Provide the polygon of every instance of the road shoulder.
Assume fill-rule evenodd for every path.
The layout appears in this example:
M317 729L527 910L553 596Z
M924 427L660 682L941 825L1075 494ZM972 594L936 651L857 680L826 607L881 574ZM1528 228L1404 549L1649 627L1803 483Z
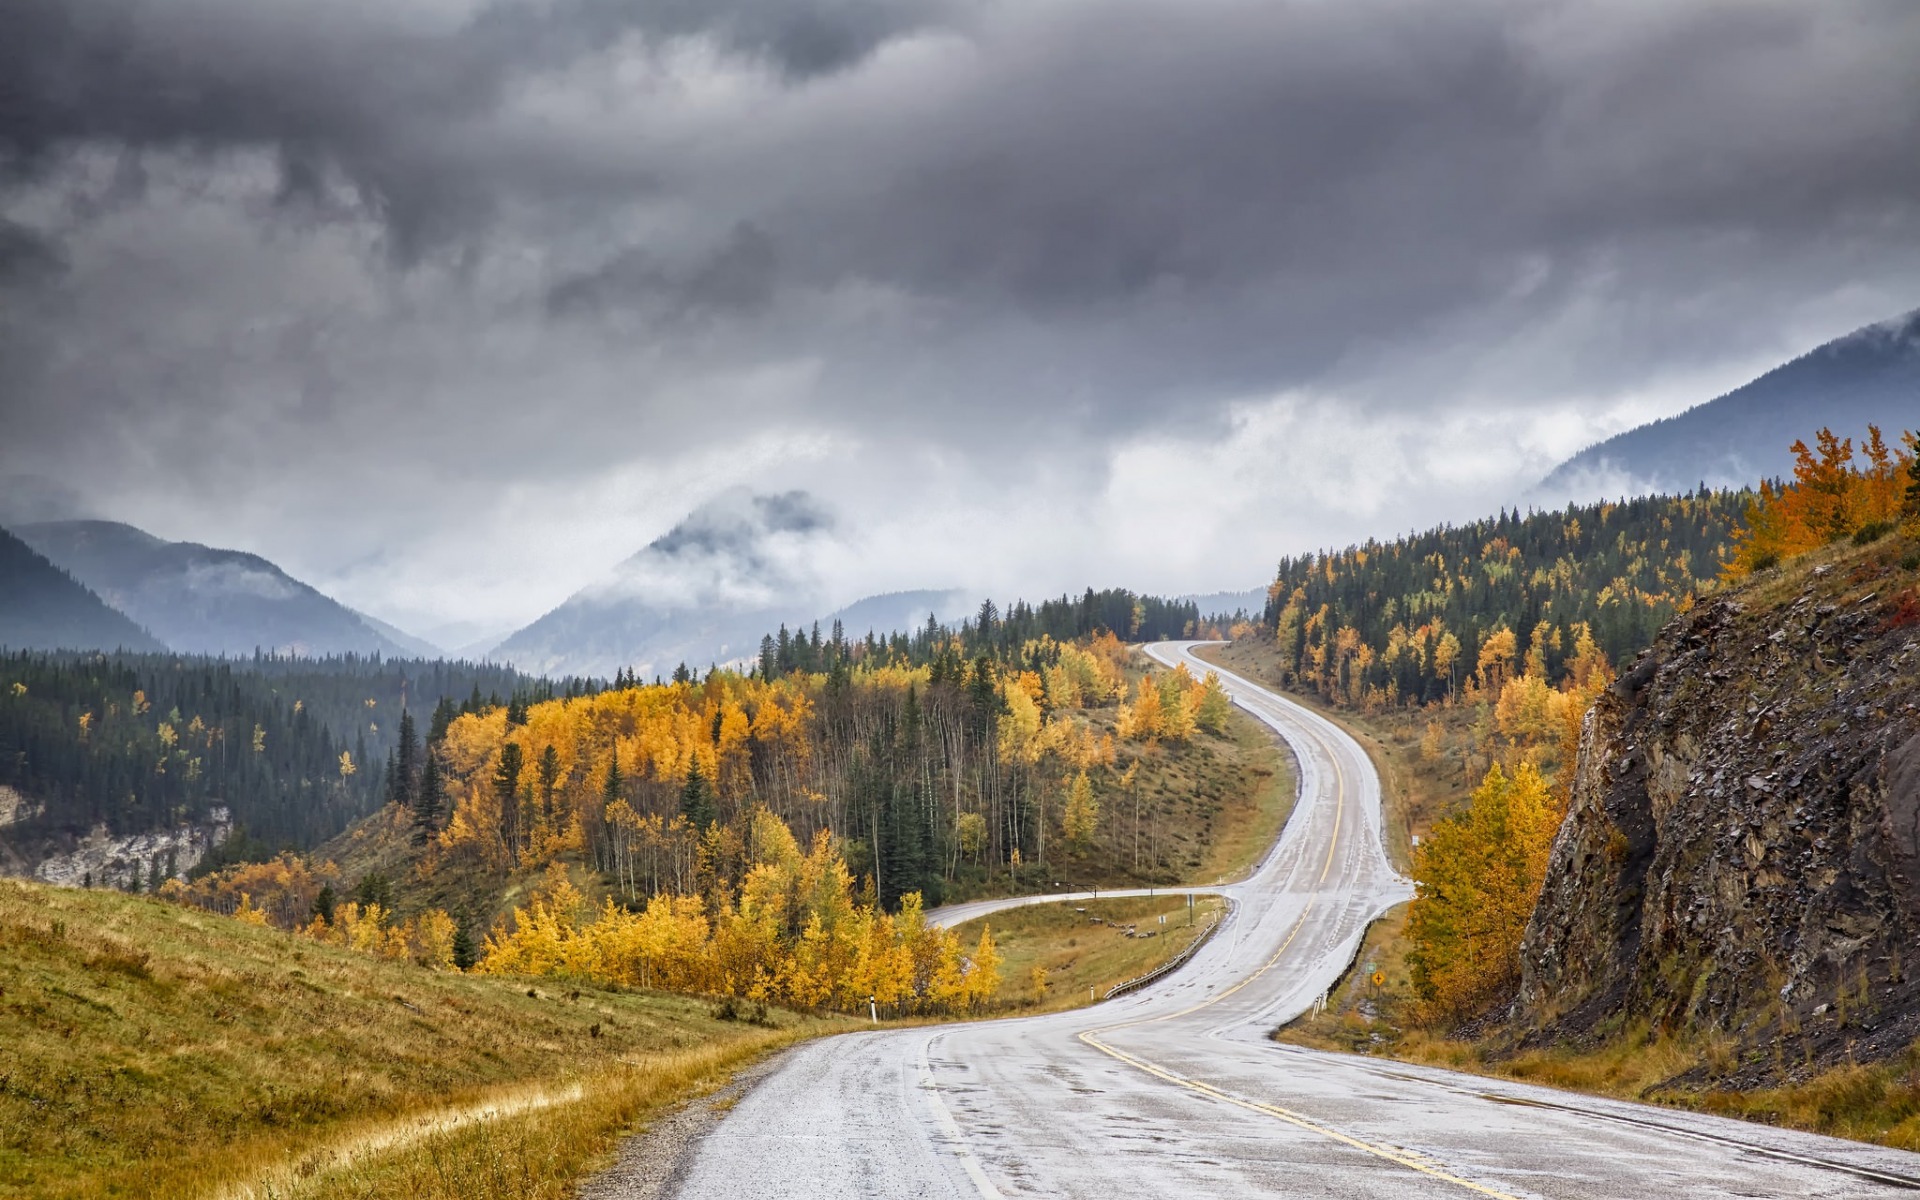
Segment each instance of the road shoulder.
M725 1084L710 1093L687 1100L652 1121L621 1143L614 1165L582 1184L577 1194L579 1200L664 1200L678 1193L702 1141L751 1090L782 1067L794 1048L790 1047L767 1055L735 1073Z

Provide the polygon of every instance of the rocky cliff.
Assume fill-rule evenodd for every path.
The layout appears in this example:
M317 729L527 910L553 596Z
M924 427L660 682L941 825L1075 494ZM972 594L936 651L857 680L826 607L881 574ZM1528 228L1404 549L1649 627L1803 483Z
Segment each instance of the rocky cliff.
M1703 602L1673 623L1588 715L1569 815L1557 838L1546 886L1523 943L1523 984L1511 1016L1525 1043L1596 1043L1637 1021L1663 1032L1719 1035L1729 1046L1715 1077L1738 1087L1797 1076L1847 1058L1865 1062L1899 1053L1920 1037L1920 603L1915 542L1893 536L1870 546L1832 549Z

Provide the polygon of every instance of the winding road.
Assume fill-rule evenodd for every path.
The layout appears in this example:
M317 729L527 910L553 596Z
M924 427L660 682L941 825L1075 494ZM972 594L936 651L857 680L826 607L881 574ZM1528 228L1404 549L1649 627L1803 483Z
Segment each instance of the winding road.
M978 1198L1052 1196L1105 1200L1127 1197L1848 1197L1920 1192L1920 1156L1808 1135L1363 1057L1308 1051L1271 1042L1270 1031L1305 1010L1348 966L1371 919L1412 894L1381 848L1379 781L1363 750L1328 720L1222 669L1232 699L1288 742L1299 765L1300 800L1276 844L1243 882L1204 889L1231 899L1232 916L1184 968L1124 998L1056 1015L846 1035L801 1046L733 1108L685 1163L674 1194L686 1200L792 1197ZM1164 664L1218 670L1192 656L1193 643L1160 643L1146 651ZM1029 899L942 909L942 921L964 920Z

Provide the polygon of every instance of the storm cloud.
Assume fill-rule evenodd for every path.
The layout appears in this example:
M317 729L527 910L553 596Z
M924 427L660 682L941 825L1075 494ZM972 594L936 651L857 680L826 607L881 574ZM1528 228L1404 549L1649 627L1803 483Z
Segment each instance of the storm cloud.
M1705 399L1822 339L1920 303L1920 14L1906 0L1617 2L910 0L347 0L19 0L0 13L0 473L60 479L96 511L176 536L254 549L381 615L516 620L545 609L729 486L807 487L877 549L844 563L847 593L926 584L1045 590L1111 580L1178 590L1257 584L1274 554L1497 504L1586 440Z

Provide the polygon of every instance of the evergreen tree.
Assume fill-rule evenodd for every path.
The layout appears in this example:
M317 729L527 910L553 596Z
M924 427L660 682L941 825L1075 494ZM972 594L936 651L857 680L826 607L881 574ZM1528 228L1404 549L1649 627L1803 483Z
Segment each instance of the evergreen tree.
M602 796L604 803L610 805L615 801L623 798L625 780L619 765L617 746L609 759L608 767L603 783Z
M325 884L315 898L310 914L312 918L321 920L330 925L334 922L337 900L336 894L330 884Z
M1909 431L1904 438L1912 455L1908 464L1909 482L1904 498L1903 511L1904 515L1911 518L1920 518L1920 435Z
M424 758L414 811L414 841L416 845L424 845L442 828L446 799L436 755L428 752Z
M478 711L470 708L464 709L457 705L448 697L442 697L435 707L431 720L427 741L429 747L440 745L444 740L452 721L464 712ZM478 687L476 683L474 700L478 695Z
M451 947L454 967L459 970L464 971L470 970L478 960L478 954L466 920L462 919L456 926Z
M690 765L688 777L681 794L681 813L693 827L704 832L717 822L717 813L713 792L700 767L699 761L696 757Z
M559 756L554 746L550 744L544 747L538 763L538 780L540 789L541 819L550 826L554 817L554 800L561 772Z
M391 910L393 897L391 880L379 872L370 872L361 877L349 897L363 909L376 905L385 910Z
M395 748L387 798L388 802L413 807L417 802L417 789L422 751L411 711L403 711L400 721L398 739Z
M510 855L517 861L522 846L522 831L520 827L519 784L524 767L524 753L518 743L508 741L501 747L500 760L493 778L494 793L499 807L502 839Z

